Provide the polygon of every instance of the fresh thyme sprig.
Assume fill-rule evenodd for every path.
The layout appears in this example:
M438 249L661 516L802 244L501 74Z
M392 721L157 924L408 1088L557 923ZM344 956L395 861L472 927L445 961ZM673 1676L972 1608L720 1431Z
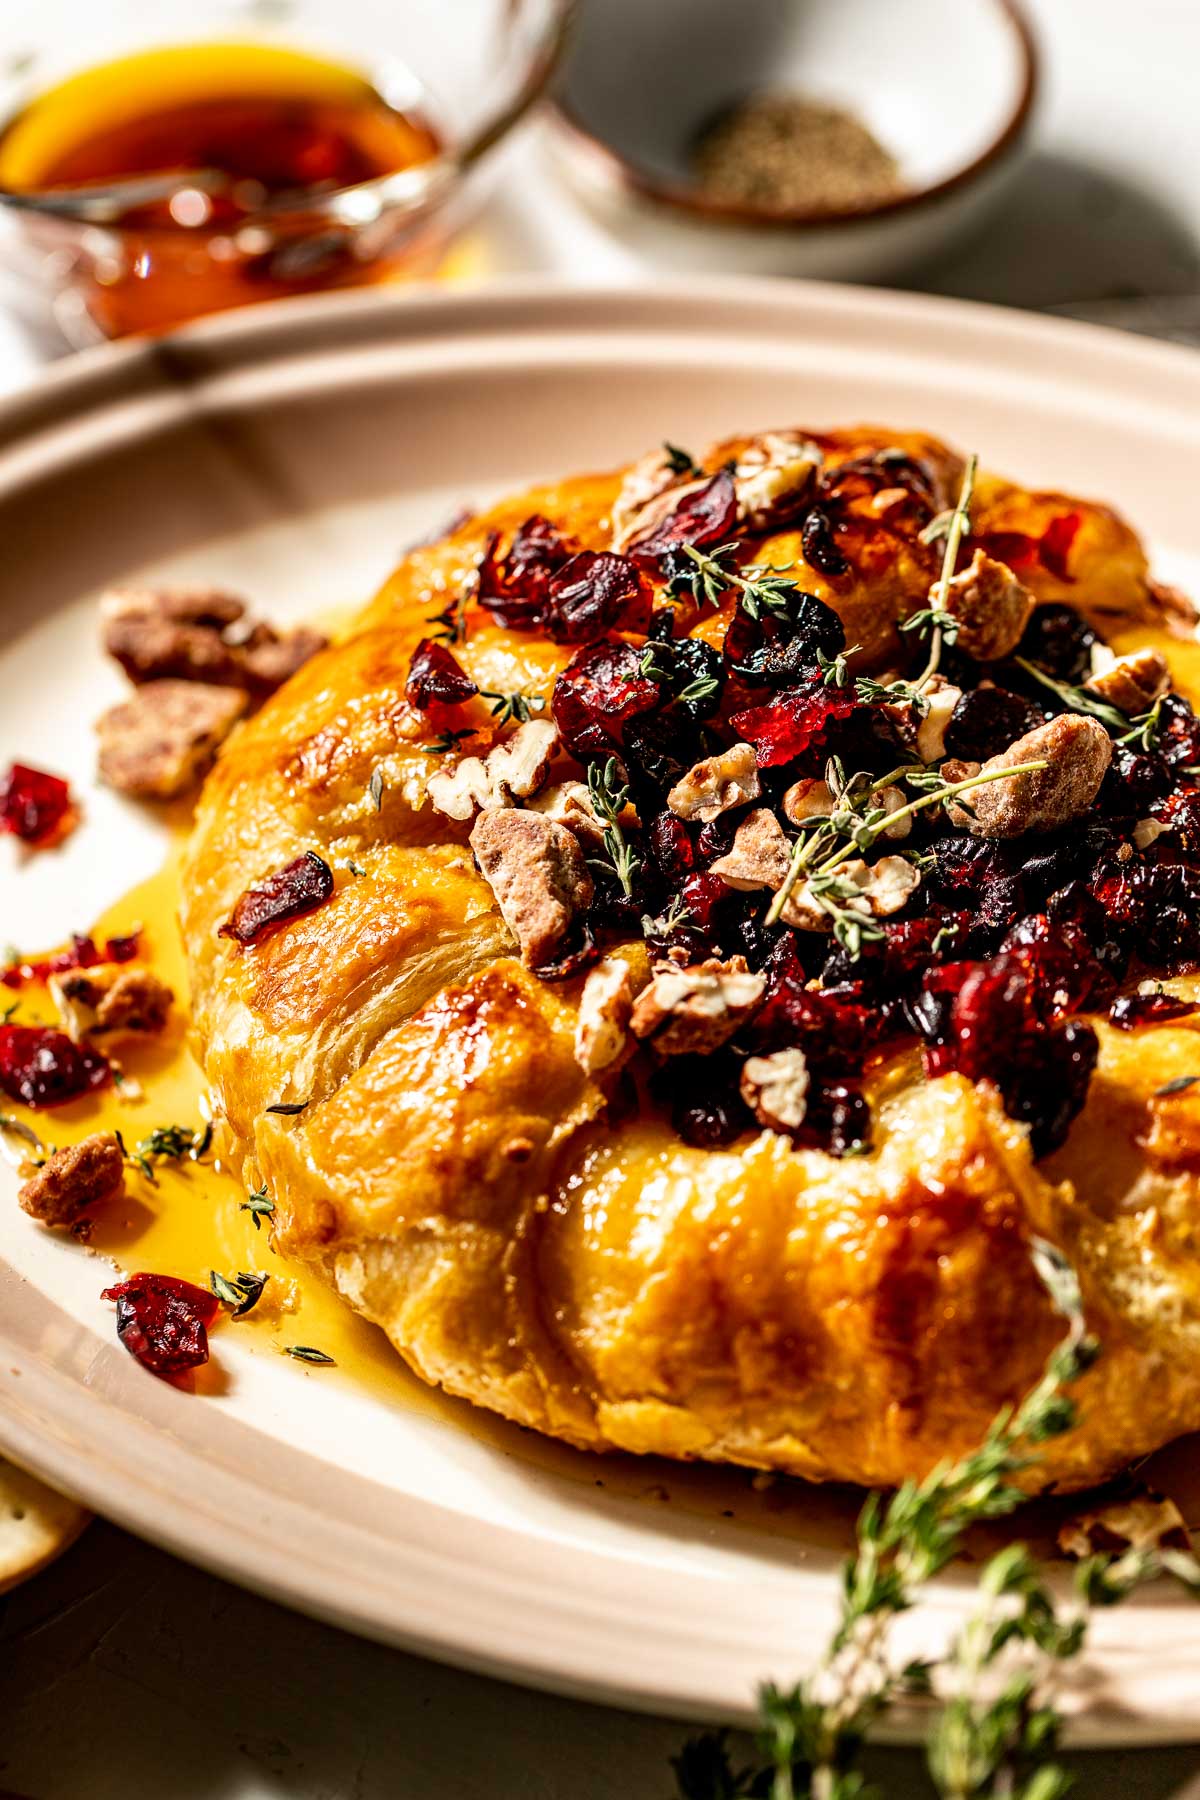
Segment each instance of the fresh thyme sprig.
M680 546L681 553L689 559L694 568L675 575L668 585L668 593L675 596L687 594L700 604L718 605L730 588L740 589L742 609L754 620L758 620L764 611L786 620L798 589L796 583L787 578L786 570L762 565L749 565L742 571L725 560L739 548L736 541L730 541L706 552L689 543Z
M627 896L632 894L633 879L640 866L640 860L626 840L619 818L628 801L629 793L616 758L609 758L605 764L594 763L588 768L587 781L592 807L605 826L603 845L605 853Z
M214 1130L210 1121L194 1129L176 1124L157 1127L136 1143L132 1150L127 1150L120 1130L115 1133L127 1166L137 1169L152 1185L158 1185L154 1166L164 1162L201 1161L211 1146Z
M692 913L680 895L671 898L669 907L666 913L657 917L647 914L642 916L641 922L644 939L653 936L667 936L690 920Z
M490 710L501 725L513 720L522 724L528 722L534 713L542 712L546 704L544 696L527 694L521 691L506 693L490 690L480 689L481 696L495 702Z
M468 589L464 586L456 599L450 601L440 613L427 617L425 622L437 628L429 634L433 640L450 645L462 644L467 639L466 610L468 602Z
M920 767L899 769L877 779L854 777L854 782L869 781L861 801L902 779L920 790L919 797L890 813L879 807L860 813L854 810L854 784L847 784L839 798L849 803L797 839L787 874L772 900L763 922L768 926L776 924L799 878L809 869L809 891L813 891L813 878L830 875L857 852L869 850L884 832L926 808L947 803L972 790L1006 778L1038 771L1048 767L1044 758L974 775L958 782L947 782L935 771ZM832 852L822 862L814 861L824 851ZM840 836L850 840L833 848Z
M476 734L473 727L466 727L459 729L448 729L440 734L437 738L420 746L421 750L428 754L442 755L452 751L463 740Z

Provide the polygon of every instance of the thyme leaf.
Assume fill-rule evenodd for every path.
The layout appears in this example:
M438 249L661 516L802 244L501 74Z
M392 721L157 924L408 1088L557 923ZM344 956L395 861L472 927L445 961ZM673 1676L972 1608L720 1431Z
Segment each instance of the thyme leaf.
M257 1191L250 1193L246 1201L240 1203L239 1210L247 1210L251 1215L256 1231L260 1230L263 1218L269 1218L274 1214L275 1204L268 1196L267 1187L265 1181Z
M1119 734L1118 742L1132 741L1148 723L1151 715L1147 714L1135 721L1115 707L1081 687L1058 680L1029 660L1019 656L1014 659L1017 665L1042 685L1054 693L1068 710L1086 714L1100 720L1110 731Z
M325 1366L336 1366L335 1359L319 1349L310 1346L298 1345L282 1346L283 1353L295 1359L311 1364Z
M459 742L474 735L474 728L466 727L459 729L447 729L432 741L421 745L421 750L428 754L445 754L456 748Z
M157 1127L136 1143L132 1151L127 1151L120 1133L116 1134L127 1166L135 1168L153 1185L157 1185L155 1166L164 1162L201 1161L211 1146L214 1129L210 1121L194 1129L176 1124Z
M542 712L546 704L544 696L527 694L520 691L509 693L480 689L481 696L494 702L491 712L501 725L513 720L520 724L527 723L533 714ZM471 735L467 732L458 735Z
M245 1317L257 1304L270 1277L266 1274L242 1271L231 1277L227 1277L212 1269L210 1273L210 1287L218 1299L230 1309L233 1318Z
M688 451L664 439L663 447L670 472L677 476L692 476L697 477L703 474L703 470Z
M309 1099L297 1102L278 1102L268 1105L265 1109L266 1113L281 1116L293 1116L302 1113L310 1103Z

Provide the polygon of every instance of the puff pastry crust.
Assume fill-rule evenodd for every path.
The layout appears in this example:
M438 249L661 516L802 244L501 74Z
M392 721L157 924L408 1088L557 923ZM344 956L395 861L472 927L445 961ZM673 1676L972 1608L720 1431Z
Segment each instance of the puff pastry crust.
M315 1265L428 1382L578 1446L727 1461L820 1479L892 1485L976 1444L997 1408L1029 1388L1061 1329L1029 1264L1029 1234L1049 1237L1074 1260L1104 1353L1080 1389L1081 1425L1049 1446L1031 1484L1083 1487L1200 1422L1200 1087L1157 1094L1173 1078L1200 1069L1196 1032L1186 1020L1124 1034L1099 1020L1099 1058L1086 1103L1062 1148L1040 1163L991 1088L954 1073L926 1080L914 1048L878 1058L867 1076L876 1129L870 1154L840 1158L757 1129L716 1150L684 1144L635 1072L620 1089L580 1067L573 1041L583 975L549 983L527 970L468 845L470 826L430 807L425 783L445 758L428 750L429 720L405 698L411 657L432 616L470 587L485 543L539 513L588 549L606 550L625 471L568 480L507 500L407 556L346 637L308 663L229 741L204 789L182 874L182 916L196 1029L211 1086L247 1158L248 1178L271 1189L277 1249ZM1055 555L1021 572L1038 601L1066 602L1107 629L1161 622L1137 536L1107 507L979 477L973 531L1038 539L1066 506L1077 518L1068 575ZM785 568L841 616L857 671L886 671L901 653L900 622L926 604L941 552L913 535L880 533L865 498L850 577L833 581L807 561L803 534L792 526L761 536L755 559ZM472 602L458 661L481 689L548 696L574 647L504 626ZM330 863L336 885L328 903L245 947L217 935L244 889L310 849ZM923 461L952 501L963 459L928 435L865 428L808 434L830 465L895 447ZM731 613L728 604L696 614L690 630L719 645ZM746 452L748 437L714 447L706 469ZM483 700L472 703L484 744L500 731ZM644 945L624 950L637 986L648 976Z

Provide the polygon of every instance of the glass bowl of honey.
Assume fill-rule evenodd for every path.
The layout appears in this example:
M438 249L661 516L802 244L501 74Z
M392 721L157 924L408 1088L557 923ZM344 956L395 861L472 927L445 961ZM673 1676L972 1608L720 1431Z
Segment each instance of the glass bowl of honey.
M502 165L497 151L545 90L561 50L572 0L207 0L108 0L102 9L78 0L17 0L0 22L0 259L29 293L46 297L67 339L76 346L135 333L158 333L205 314L269 299L436 274Z

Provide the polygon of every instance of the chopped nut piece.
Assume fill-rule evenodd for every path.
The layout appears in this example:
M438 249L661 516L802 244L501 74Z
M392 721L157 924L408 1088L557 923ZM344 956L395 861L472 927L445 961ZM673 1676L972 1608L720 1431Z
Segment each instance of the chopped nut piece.
M908 702L885 703L880 709L890 717L902 742L915 751L922 762L930 764L940 761L946 754L945 733L955 708L962 696L962 690L936 673L923 691L924 711Z
M1026 733L1003 752L988 759L978 772L986 774L1016 765L1045 759L1048 767L981 786L963 798L971 811L952 801L947 808L952 821L975 835L993 839L1012 838L1028 832L1050 832L1082 815L1094 802L1112 758L1112 742L1098 719L1065 713ZM951 782L968 778L958 770L970 770L971 765L946 764L942 771Z
M819 778L802 778L786 790L782 798L782 809L790 821L798 825L806 824L814 819L829 818L836 804L834 795L827 782Z
M266 625L259 625L250 639L236 651L241 678L239 685L246 685L255 693L264 696L274 691L286 681L315 654L327 646L328 637L304 626L283 634Z
M886 917L902 910L920 883L920 871L902 856L885 856L869 866L863 859L853 859L837 867L836 875L843 890L848 886L858 891L848 895L843 891L837 895L836 904L842 909L860 913L865 917ZM781 916L784 922L805 930L828 932L833 930L833 921L828 909L806 880L794 889L784 906Z
M710 872L720 877L729 887L740 890L767 888L776 891L786 878L791 856L791 845L775 814L766 807L753 810L739 825L730 850L710 865Z
M49 1227L71 1227L91 1207L113 1199L122 1191L124 1180L124 1160L116 1137L110 1133L98 1133L54 1152L47 1161L19 1190L18 1201L24 1211Z
M769 1128L787 1132L795 1130L802 1124L806 1114L809 1077L806 1059L802 1050L793 1046L766 1056L749 1058L743 1066L740 1083L741 1096L760 1122Z
M611 510L612 539L611 547L614 552L622 552L642 528L640 516L648 505L670 490L681 486L682 477L669 451L664 445L647 453L628 471Z
M129 700L113 706L97 722L100 777L121 793L167 800L188 791L208 770L220 744L246 709L247 697L241 690L189 681L165 680L146 684Z
M629 511L627 517L622 509L623 523L618 530L615 524L616 508L614 514L613 552L624 554L648 537L691 495L698 493L708 485L712 477L703 475L697 479L690 479L681 482L673 476L670 484L659 488L640 506Z
M152 1035L164 1029L174 996L171 988L149 969L136 965L103 964L84 969L72 970L50 978L49 987L68 1036L78 1043L85 1036L129 1034Z
M574 1039L576 1061L587 1074L595 1074L611 1066L621 1055L627 1040L627 1031L633 1006L632 978L628 963L617 957L608 957L588 973L581 995Z
M286 634L260 622L239 638L230 629L244 620L245 603L236 597L204 585L160 588L124 588L113 590L101 601L102 643L137 686L169 678L251 690L261 696L273 691L328 641L322 634L303 628Z
M709 822L723 813L758 797L761 791L754 746L740 741L727 749L694 765L667 794L667 807L680 818Z
M525 964L533 968L548 962L566 936L576 912L590 905L594 889L580 846L571 832L538 813L504 807L489 807L479 813L469 840L506 923L516 938Z
M511 808L514 798L526 799L543 788L559 738L554 724L548 720L532 720L518 727L511 737L491 749L485 758L465 757L452 769L439 769L427 779L426 790L435 809L452 818L466 821L485 808Z
M589 790L585 783L574 779L548 788L530 801L530 808L572 831L584 844L597 846L602 844L606 829L605 823L595 811Z
M977 549L970 564L948 582L944 609L958 620L955 648L980 661L995 661L1009 655L1016 647L1034 610L1034 598L1009 567ZM937 604L936 587L930 598Z
M1132 834L1133 841L1138 850L1144 851L1161 836L1167 834L1170 828L1161 821L1148 817L1137 821Z
M795 433L766 432L744 450L734 470L739 522L751 531L761 531L778 524L791 513L798 510L812 486L822 459L820 448Z
M1151 648L1145 648L1113 659L1107 668L1092 674L1083 684L1087 690L1131 717L1147 712L1168 688L1170 679L1166 660L1160 652Z
M882 809L887 814L892 815L902 811L909 803L909 799L901 788L893 784L877 791L871 798L869 805ZM911 815L883 828L880 836L892 841L900 841L909 836L912 828Z
M701 964L682 968L670 963L656 965L650 983L635 1000L630 1027L637 1038L650 1039L655 1049L664 1056L692 1053L708 1054L727 1041L756 1009L766 988L765 976L749 972L744 956L735 956L727 962L711 959Z
M1081 1559L1097 1554L1118 1554L1126 1550L1176 1549L1191 1552L1191 1538L1185 1521L1175 1502L1148 1488L1095 1510L1084 1512L1071 1519L1058 1531L1058 1545L1065 1554Z

